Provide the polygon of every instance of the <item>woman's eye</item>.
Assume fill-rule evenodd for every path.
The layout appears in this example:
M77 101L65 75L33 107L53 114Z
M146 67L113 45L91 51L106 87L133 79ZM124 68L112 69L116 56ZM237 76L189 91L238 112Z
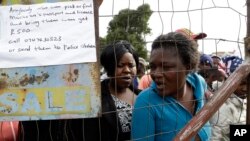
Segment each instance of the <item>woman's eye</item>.
M130 64L129 67L131 68L135 67L135 64Z
M118 63L117 67L120 68L124 67L122 66L124 65L119 65Z
M171 67L168 66L163 66L163 70L167 70Z
M117 66L118 68L122 68L126 66L130 68L133 68L137 65L133 64L118 64Z

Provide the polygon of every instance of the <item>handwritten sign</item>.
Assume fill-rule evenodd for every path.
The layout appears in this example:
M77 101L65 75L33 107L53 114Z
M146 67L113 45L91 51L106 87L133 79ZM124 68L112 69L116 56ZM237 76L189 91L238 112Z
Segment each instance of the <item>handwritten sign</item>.
M94 21L93 0L83 0L81 1L62 2L54 3L48 3L29 5L23 5L1 6L0 9L0 68L24 67L31 66L41 66L65 64L92 62L96 62L96 55L95 34Z

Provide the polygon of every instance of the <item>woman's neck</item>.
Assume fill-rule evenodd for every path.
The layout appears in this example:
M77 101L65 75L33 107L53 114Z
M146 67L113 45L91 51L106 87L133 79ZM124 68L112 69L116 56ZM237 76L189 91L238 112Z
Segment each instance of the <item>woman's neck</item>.
M110 91L112 94L116 94L116 95L124 93L126 93L127 89L130 89L128 88L122 88L117 86L117 85L110 83L109 86Z
M194 96L192 87L186 83L183 89L183 90L180 95L177 96L180 96L176 98L178 102L182 105L193 115L195 112L195 98Z
M185 83L183 87L178 90L177 92L174 96L174 98L178 101L179 101L185 98L187 93L187 87L188 87L186 83Z
M120 88L115 87L115 88L111 85L109 86L110 92L111 94L115 96L119 99L123 101L124 101L130 105L134 105L135 100L137 96L135 95L133 91L128 88L118 89Z

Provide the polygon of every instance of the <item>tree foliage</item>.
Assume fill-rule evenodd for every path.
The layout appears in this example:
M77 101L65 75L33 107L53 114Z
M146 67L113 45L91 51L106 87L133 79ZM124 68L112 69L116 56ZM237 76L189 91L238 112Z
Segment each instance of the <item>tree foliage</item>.
M146 43L144 36L151 33L151 29L148 26L148 21L150 17L152 14L152 12L149 5L148 4L144 4L144 5L139 6L136 10L126 9L119 11L118 15L114 16L113 21L112 19L109 23L107 36L104 38L102 38L101 45L103 45L103 43L108 43L106 44L112 43L117 40L126 40L130 42L134 47L140 57L147 58L147 54Z

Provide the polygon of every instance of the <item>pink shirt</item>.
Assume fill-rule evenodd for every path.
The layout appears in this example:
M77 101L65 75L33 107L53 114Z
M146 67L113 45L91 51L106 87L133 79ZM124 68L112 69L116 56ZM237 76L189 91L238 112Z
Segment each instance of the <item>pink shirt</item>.
M1 122L0 123L0 141L15 141L17 140L18 126L18 121L3 121Z
M149 87L152 81L152 79L150 75L145 74L145 75L142 76L139 82L138 89L142 89L141 90L145 89Z

